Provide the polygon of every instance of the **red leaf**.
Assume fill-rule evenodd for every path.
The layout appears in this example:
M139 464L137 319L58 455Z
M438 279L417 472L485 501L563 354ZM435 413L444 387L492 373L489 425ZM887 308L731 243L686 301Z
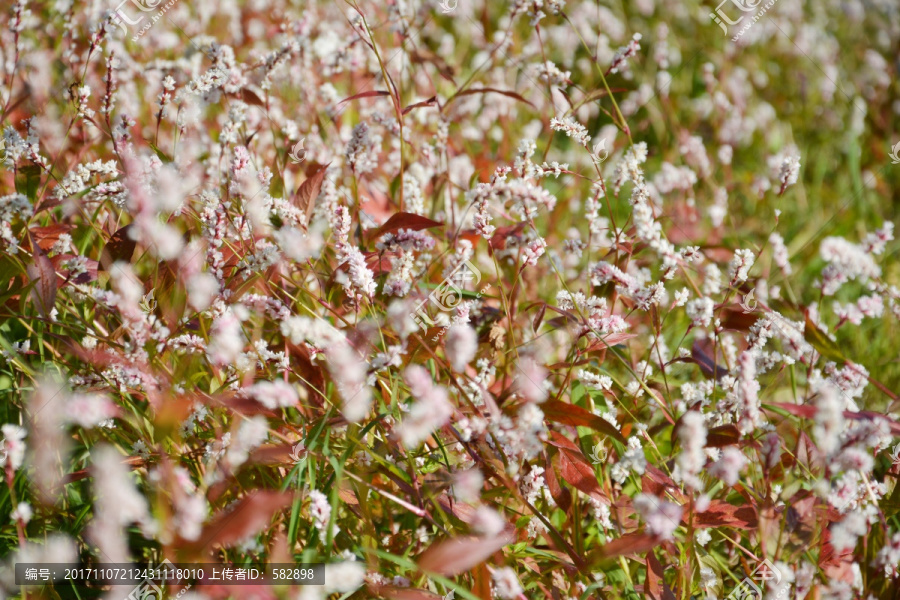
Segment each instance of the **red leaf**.
M562 510L567 513L571 505L571 494L568 489L562 487L559 482L556 476L555 470L551 468L545 471L545 475L548 489L553 499ZM544 458L547 465L551 462L545 450Z
M437 227L443 227L443 223L437 222L417 214L404 212L400 212L393 215L380 227L372 234L372 238L376 238L404 229L416 231Z
M755 508L750 504L736 506L720 500L713 500L707 510L701 513L694 513L694 528L703 528L724 526L748 530L757 528L759 519Z
M595 498L603 498L604 496L591 465L580 452L576 453L569 450L561 449L559 453L559 462L560 476L567 482L579 490Z
M70 232L73 226L61 224L55 224L50 226L33 228L29 230L37 244L42 250L47 251L59 240L60 235Z
M515 538L514 532L506 531L493 538L465 537L459 537L437 542L427 549L419 558L418 565L420 570L445 576L454 576L468 571L483 562L489 557L503 547L514 542Z
M389 92L383 91L369 90L371 91L362 92L349 97L338 103L341 104L357 99L380 96L390 96Z
M425 590L409 588L404 588L389 586L384 586L377 589L379 595L392 600L441 600L441 596Z
M242 101L248 104L257 106L261 107L265 107L265 103L256 92L249 88L244 87L241 91L241 97Z
M506 248L506 242L507 238L513 236L518 237L526 225L526 222L521 222L515 225L499 227L490 239L489 244L492 249L497 249L502 250Z
M662 542L657 537L646 533L631 533L616 539L601 547L598 552L599 558L603 559L607 559L630 554L638 554L646 552L653 549Z
M275 600L276 596L271 585L259 584L248 584L234 585L232 582L227 584L199 584L192 588L204 596L213 600Z
M609 346L614 346L630 339L637 337L639 334L620 332L622 333L614 333L604 336L603 338L592 343L581 352L582 354L593 351L600 350L606 350Z
M481 565L475 570L474 577L475 584L472 590L473 593L482 600L492 600L491 579L490 574L486 565Z
M54 306L58 288L57 275L52 263L42 251L36 249L33 256L34 262L27 267L27 275L34 284L32 291L32 297L42 315L46 317L50 313Z
M120 261L130 263L132 257L137 243L129 237L129 232L132 225L129 224L116 231L110 238L101 253L100 261L101 269L107 271L115 261Z
M458 97L476 94L480 94L495 93L510 97L530 105L530 106L534 107L534 105L519 94L515 92L487 87L482 88L471 89L461 92L456 96Z
M558 432L551 431L549 443L559 449L558 467L562 478L577 489L593 497L600 499L606 499L597 481L594 469L584 456L579 447Z
M553 400L542 403L541 408L548 421L574 426L581 426L588 427L614 438L624 444L626 440L622 435L612 424L598 416L576 405Z
M727 374L728 370L725 368L716 364L714 358L707 353L701 345L700 341L695 341L692 347L691 356L694 362L700 367L701 371L706 378L720 378Z
M645 594L652 600L675 600L675 596L665 582L664 575L664 568L657 558L654 552L651 551L647 553L647 573L645 585Z
M230 510L218 513L204 528L198 541L189 545L198 550L214 546L228 546L257 533L264 528L268 526L273 515L290 504L293 499L293 494L269 491L258 491L238 502L237 506Z
M850 411L848 410L843 412L844 418L854 420L871 420L882 419L886 421L891 431L895 435L900 435L900 423L888 417L883 414L870 411ZM807 418L814 418L816 413L816 406L807 404L803 405L799 405L787 403L777 403L771 403L771 405L796 416Z
M319 195L323 181L330 163L317 167L312 175L301 184L295 193L292 198L292 203L304 213L305 217L305 225L309 225L310 218L315 206L315 201Z
M546 303L541 303L540 307L532 323L535 333L540 327L545 315L547 307Z
M707 434L707 447L720 447L737 444L740 442L741 435L736 426L732 424L728 424L710 429Z
M436 96L432 96L432 97L428 99L408 106L403 109L402 114L405 115L411 111L416 108L434 105L436 102Z

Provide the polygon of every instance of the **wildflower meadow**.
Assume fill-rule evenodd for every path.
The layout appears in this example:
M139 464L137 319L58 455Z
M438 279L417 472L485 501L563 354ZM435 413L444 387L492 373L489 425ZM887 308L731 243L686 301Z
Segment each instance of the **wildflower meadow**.
M79 600L328 599L445 600L771 600L900 598L900 244L894 238L900 197L900 2L892 0L533 0L7 0L0 13L0 597Z

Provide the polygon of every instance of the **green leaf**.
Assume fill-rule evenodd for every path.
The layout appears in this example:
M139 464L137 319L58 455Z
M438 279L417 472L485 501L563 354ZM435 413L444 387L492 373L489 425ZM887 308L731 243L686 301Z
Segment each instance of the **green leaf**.
M173 159L166 154L152 142L147 142L151 148L164 163L172 163Z
M18 170L20 176L16 184L16 188L18 192L24 194L34 205L37 201L37 191L40 185L42 171L40 167L36 165L31 165L22 167Z
M805 320L804 338L815 348L815 350L824 357L831 360L842 363L848 361L842 354L836 342L831 339L814 323L806 315Z

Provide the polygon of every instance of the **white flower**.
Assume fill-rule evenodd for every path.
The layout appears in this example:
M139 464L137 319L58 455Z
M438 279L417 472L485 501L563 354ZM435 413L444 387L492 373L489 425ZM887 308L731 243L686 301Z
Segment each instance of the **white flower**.
M404 378L409 386L412 395L416 400L403 420L398 430L400 438L406 448L411 449L416 447L432 435L435 430L448 422L453 412L453 407L449 401L446 388L434 385L430 373L422 367L417 365L412 365L405 370Z
M295 406L299 400L297 390L290 384L281 379L272 381L261 381L256 383L247 390L248 394L264 406L270 409Z
M326 351L327 364L343 402L341 410L344 418L351 422L357 422L365 418L371 409L372 397L367 375L368 364L362 360L356 350L345 340L331 345Z
M551 128L555 131L561 131L578 143L585 147L587 147L591 137L587 132L587 129L580 123L570 116L566 116L562 118L557 117L551 118Z
M633 499L634 506L646 523L647 532L664 539L672 539L674 531L678 528L684 510L680 505L666 501L648 494L640 494Z
M733 446L728 446L723 449L721 458L708 469L710 474L723 480L727 485L732 486L736 484L739 478L740 474L747 462L747 460L743 453L737 448Z
M366 568L363 564L353 560L348 560L340 562L327 564L325 566L325 583L324 590L326 594L338 593L339 594L348 594L354 592L363 585L366 573Z
M493 586L493 591L494 595L502 600L514 600L524 592L513 568L505 567L494 569L491 574Z
M686 309L687 315L691 320L694 327L708 327L712 321L714 308L714 303L712 299L708 297L703 297L692 300L686 304Z
M27 524L31 519L33 515L33 511L30 505L25 502L21 502L17 505L16 509L11 512L10 516L13 521L20 521L24 524Z
M469 324L461 324L451 326L446 334L445 343L445 349L448 358L454 371L461 372L475 356L477 351L478 345L477 333Z
M686 484L695 489L700 489L701 483L697 476L701 471L706 461L704 450L707 438L707 429L705 423L705 419L701 413L696 411L689 411L682 417L678 431L678 436L681 446L681 452L676 460L679 476Z

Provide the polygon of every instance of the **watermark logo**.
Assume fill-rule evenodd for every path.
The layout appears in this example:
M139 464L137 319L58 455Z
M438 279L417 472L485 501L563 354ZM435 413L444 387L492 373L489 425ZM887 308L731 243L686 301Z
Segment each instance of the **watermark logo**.
M608 157L609 153L606 147L606 140L607 139L603 138L593 146L591 157L594 163L598 165L605 161Z
M729 34L728 27L740 24L747 15L739 15L737 19L733 20L724 12L723 5L730 3L743 13L749 13L755 11L764 0L722 0L715 10L709 14L711 20L720 26L726 36ZM757 13L748 20L731 40L736 41L764 16L767 11L779 0L768 0Z
M730 2L743 12L750 12L757 7L762 0L757 0L751 5L752 0L724 0L716 7L715 12L710 13L710 18L722 28L724 34L728 36L728 29L725 24L735 25L743 21L744 15L739 16L737 20L731 20L723 11L723 5Z
M450 590L446 595L442 597L442 600L455 600L455 590Z
M899 443L893 447L890 454L892 460L892 464L896 465L900 465L900 443Z
M446 14L452 13L458 6L458 0L443 0L439 3L440 9L441 7L443 13Z
M892 160L892 164L900 164L900 142L897 142L892 148L890 155Z
M162 600L164 593L160 586L155 584L153 578L148 578L139 584L128 593L125 600ZM162 576L163 582L166 577L166 573L170 568L175 566L166 558L159 566L158 570Z
M589 455L592 463L596 465L606 462L608 456L608 452L606 448L602 442L595 445Z
M755 297L755 289L744 296L739 304L741 306L743 314L749 314L756 311L758 303Z
M124 600L162 600L165 594L162 588L154 582L154 578L151 577L146 579L141 583L130 591ZM175 572L175 565L166 558L160 565L152 570L159 575L162 583L165 586L165 580L174 576ZM187 592L193 585L189 584L174 596L173 600L177 600Z
M767 559L764 559L750 575L746 576L726 598L726 600L763 600L764 594L763 588L768 585L777 586L781 583L782 575L778 569ZM781 596L791 586L788 586L778 591L776 598Z
M433 304L439 312L448 313L454 309L462 303L466 286L470 283L474 289L481 280L480 270L470 261L466 260L458 264L446 278L433 290L431 294L416 307L410 316L419 326L423 331L431 327L437 326L437 322L429 316L426 310L426 304ZM475 295L476 299L482 296L490 287L489 283ZM445 331L449 327L443 327Z
M149 314L153 312L157 307L157 303L155 299L154 294L155 290L151 289L147 294L143 296L139 306L145 314Z
M0 447L0 466L5 465L7 461L8 457L8 450L4 447ZM0 440L0 446L5 446L5 440Z
M304 149L305 138L301 138L293 147L289 155L291 162L295 164L299 164L306 160L307 152L305 148Z
M307 452L303 443L299 442L293 446L291 451L290 456L294 464L297 464L306 456Z
M122 0L115 8L110 16L111 23L120 27L127 37L129 33L129 26L135 27L140 25L140 29L132 36L132 41L137 41L176 4L179 0L169 0L163 5L164 0ZM156 12L144 22L145 15L138 13L130 15L122 8L130 2L140 11L145 13Z

